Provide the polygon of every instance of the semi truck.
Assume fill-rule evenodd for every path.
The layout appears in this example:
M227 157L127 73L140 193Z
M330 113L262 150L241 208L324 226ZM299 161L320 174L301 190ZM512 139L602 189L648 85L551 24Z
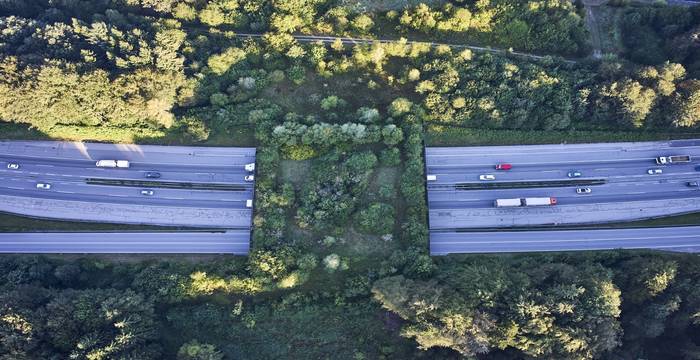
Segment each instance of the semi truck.
M96 162L96 166L98 167L119 168L129 168L130 164L129 161L125 160L100 160Z
M494 203L495 207L518 207L522 206L522 202L520 198L514 198L510 199L496 199Z
M493 202L495 207L505 207L538 206L542 206L557 205L557 200L553 197L530 197L526 198L497 199Z
M687 163L691 161L691 157L688 155L673 155L671 156L661 156L656 158L656 163L660 165L672 164L681 163Z
M523 205L526 206L537 206L552 205L556 205L557 201L556 198L552 197L530 197L528 198L524 198L523 201Z

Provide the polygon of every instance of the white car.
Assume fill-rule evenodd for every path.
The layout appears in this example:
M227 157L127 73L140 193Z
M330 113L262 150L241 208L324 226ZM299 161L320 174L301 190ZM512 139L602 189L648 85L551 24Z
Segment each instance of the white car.
M17 163L8 163L7 165L7 169L18 170L20 167L21 166Z
M37 183L36 185L37 189L40 189L47 190L51 189L51 184L47 183Z
M577 188L576 191L577 194L589 194L593 191L589 188Z
M140 191L141 195L147 196L151 196L154 195L154 191L149 189L144 189Z
M479 180L485 181L496 180L495 175L489 174L479 175Z
M246 175L244 178L245 181L248 182L253 182L254 180L254 175Z
M655 175L662 174L663 172L663 170L659 168L655 168L657 169L648 169L647 173L650 175Z

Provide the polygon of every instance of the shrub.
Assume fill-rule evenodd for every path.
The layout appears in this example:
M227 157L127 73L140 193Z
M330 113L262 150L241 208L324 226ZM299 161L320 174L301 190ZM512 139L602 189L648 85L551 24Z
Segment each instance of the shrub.
M376 202L371 204L367 209L361 211L356 215L355 220L359 230L366 233L375 234L379 235L384 234L391 233L394 225L395 211L391 205Z
M284 158L292 160L305 160L313 158L317 156L317 152L312 146L301 144L297 145L293 145L285 146L282 149L282 154Z

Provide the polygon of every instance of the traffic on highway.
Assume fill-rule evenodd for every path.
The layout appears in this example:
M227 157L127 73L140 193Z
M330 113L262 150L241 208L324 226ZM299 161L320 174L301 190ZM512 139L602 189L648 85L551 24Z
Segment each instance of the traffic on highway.
M453 253L499 253L522 252L565 251L600 250L611 249L651 249L678 252L700 252L700 226L680 227L642 228L616 229L593 229L571 230L536 231L442 232L430 233L430 249L431 255L445 255Z
M610 222L625 221L684 213L700 210L700 192L697 185L700 178L700 161L700 141L666 142L481 147L463 148L426 148L426 175L431 228L478 228Z
M137 224L248 229L251 225L254 188L255 148L188 147L31 141L2 141L0 148L0 211L43 218Z
M482 229L591 224L646 219L700 211L700 140L679 140L681 141L560 145L425 148L427 190L431 241L445 238L469 240L468 229ZM512 242L510 251L525 251L520 242ZM620 243L607 242L601 248L616 248Z

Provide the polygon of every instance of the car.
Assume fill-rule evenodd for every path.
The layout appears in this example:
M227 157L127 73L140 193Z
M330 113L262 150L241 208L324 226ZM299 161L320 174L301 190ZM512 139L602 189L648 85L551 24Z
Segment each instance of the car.
M652 168L647 170L647 174L652 175L662 174L663 172L663 170L659 168Z
M14 163L12 162L7 164L7 169L17 170L21 167L20 166L18 163Z
M507 163L503 163L501 164L497 164L495 168L497 170L510 170L512 167L512 165Z
M47 183L37 183L36 185L37 189L47 190L51 189L51 184Z
M577 194L589 194L593 191L589 188L577 188L576 191Z
M479 180L485 181L488 180L494 180L496 179L494 175L490 174L484 174L479 176Z
M695 171L700 171L700 166L697 166L693 169L695 169Z
M149 189L144 189L140 191L141 195L147 196L151 196L154 195L154 191Z
M574 178L581 177L582 175L582 173L580 171L576 170L571 170L573 171L569 171L567 175L570 178Z
M144 176L147 178L160 178L161 176L162 175L158 172L148 171L150 172L145 172Z
M700 187L700 182L698 181L690 181L692 182L688 182L685 184L689 187Z
M244 178L244 179L246 182L250 182L254 181L254 175L246 175Z

